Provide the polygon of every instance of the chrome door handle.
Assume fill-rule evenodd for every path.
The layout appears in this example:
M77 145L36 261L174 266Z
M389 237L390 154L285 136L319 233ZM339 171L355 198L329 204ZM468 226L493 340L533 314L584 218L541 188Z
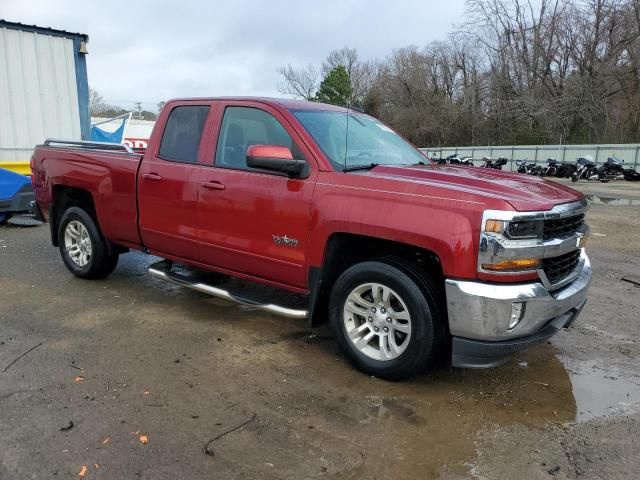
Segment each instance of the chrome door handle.
M155 173L146 173L142 175L144 179L157 181L162 180L162 177L159 175Z
M223 190L226 188L224 184L218 181L210 181L208 182L202 182L201 185L202 187L213 190Z

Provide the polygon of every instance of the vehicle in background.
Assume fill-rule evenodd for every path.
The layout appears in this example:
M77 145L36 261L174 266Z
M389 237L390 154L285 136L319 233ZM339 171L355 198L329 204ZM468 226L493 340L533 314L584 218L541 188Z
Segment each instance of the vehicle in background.
M525 174L527 173L528 169L531 165L535 165L535 162L530 162L526 160L516 160L515 162L516 166L516 170L518 173Z
M598 167L598 171L602 173L604 177L610 180L624 180L624 160L617 159L616 157L609 157L602 165Z
M578 166L576 171L571 178L572 182L576 182L580 180L595 181L599 181L606 184L609 180L604 174L602 169L599 169L594 161L589 158L580 157L576 162Z
M31 208L31 204L34 200L34 194L30 178L24 175L0 168L0 224L13 215L28 213Z
M546 162L546 167L543 167L542 174L544 176L556 176L557 174L558 161L554 158L548 158Z
M624 169L624 179L628 181L640 181L640 173L636 171L636 170L632 168L627 168L629 169Z
M52 244L58 247L66 268L77 277L88 279L104 278L115 269L120 255L132 248L166 259L148 268L151 275L198 291L288 317L309 319L312 327L330 321L339 344L353 364L368 374L393 380L413 375L429 365L439 350L449 351L455 367L490 367L502 363L515 352L544 341L574 321L585 303L592 271L584 246L589 227L585 224L586 200L583 194L553 182L492 169L469 168L458 164L435 164L379 120L344 108L313 102L252 98L204 98L169 101L161 112L143 156L122 145L50 140L36 147L31 161L38 215L50 223ZM177 264L245 279L306 296L307 306L277 305L219 287L173 267Z
M475 166L471 157L463 157L458 154L459 153L455 153L445 158L440 158L436 160L437 163L442 165L447 164L461 165L468 166Z
M508 163L508 158L501 157L494 161L491 157L483 157L482 162L481 168L489 168L493 169L502 170L502 167Z
M574 163L568 163L564 161L556 165L556 171L555 176L558 178L571 178L573 174L577 171L578 166Z

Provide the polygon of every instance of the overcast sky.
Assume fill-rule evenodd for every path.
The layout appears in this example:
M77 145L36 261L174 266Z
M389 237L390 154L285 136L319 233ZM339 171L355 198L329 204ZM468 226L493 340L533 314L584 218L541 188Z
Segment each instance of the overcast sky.
M185 0L170 2L155 0L93 0L73 1L51 0L0 0L0 19L84 33L90 36L88 62L89 84L100 92L108 102L132 109L134 100L144 101L146 109L153 109L160 100L183 96L249 95L282 96L276 91L277 68L290 63L295 66L319 65L329 51L346 45L356 49L362 59L383 58L395 48L411 45L423 46L434 40L445 40L453 25L463 20L464 0L431 1L425 0L317 0L312 2L301 0L240 0L223 2L200 0Z

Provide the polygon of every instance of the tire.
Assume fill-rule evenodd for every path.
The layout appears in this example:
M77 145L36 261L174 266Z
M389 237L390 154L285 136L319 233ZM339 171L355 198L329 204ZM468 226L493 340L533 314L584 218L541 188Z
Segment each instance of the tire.
M571 177L571 181L574 183L578 181L578 176L575 174L574 173Z
M422 270L407 263L403 259L383 258L357 264L344 271L334 284L331 294L329 315L338 343L355 367L367 374L390 380L399 380L413 376L426 368L436 351L445 333L441 317L441 308L436 295L438 290L432 281ZM374 287L383 294L374 296ZM382 301L386 294L386 301Z
M102 236L96 223L90 214L80 207L71 207L65 211L60 222L58 230L58 238L59 248L64 264L71 273L77 277L85 279L97 279L104 278L114 271L118 263L119 253L110 250L106 239Z

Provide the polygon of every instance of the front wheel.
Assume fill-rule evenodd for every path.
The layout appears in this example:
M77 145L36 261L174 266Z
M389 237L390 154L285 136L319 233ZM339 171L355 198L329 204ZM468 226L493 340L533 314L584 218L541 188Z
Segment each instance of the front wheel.
M363 372L377 377L395 380L413 376L427 366L442 336L442 328L435 286L429 277L419 269L397 261L368 261L351 266L338 279L333 287L330 302L330 317L338 342L352 363Z
M117 252L110 250L106 240L102 235L91 215L81 208L77 207L70 207L64 214L59 225L58 234L58 244L63 261L68 270L76 276L85 279L97 279L106 277L116 268L119 256Z

